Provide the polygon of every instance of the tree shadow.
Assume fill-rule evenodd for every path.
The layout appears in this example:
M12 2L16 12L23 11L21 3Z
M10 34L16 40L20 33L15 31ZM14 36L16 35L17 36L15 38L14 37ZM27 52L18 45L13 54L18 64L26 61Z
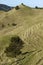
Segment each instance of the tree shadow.
M22 53L21 49L23 48L23 46L24 43L19 36L14 36L16 37L11 37L9 48L8 46L5 50L6 55L9 57L16 57L16 56L21 54Z

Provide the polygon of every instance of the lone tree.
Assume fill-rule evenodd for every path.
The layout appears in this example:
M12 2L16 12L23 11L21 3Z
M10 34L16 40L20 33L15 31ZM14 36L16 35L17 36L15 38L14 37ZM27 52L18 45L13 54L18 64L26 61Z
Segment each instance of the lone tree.
M19 36L14 36L16 37L12 37L10 41L11 41L9 47L6 48L5 52L8 57L16 57L16 56L21 54L22 53L21 50L23 46L24 42L21 40Z
M38 9L38 6L35 6L36 9Z
M20 4L25 5L23 3Z

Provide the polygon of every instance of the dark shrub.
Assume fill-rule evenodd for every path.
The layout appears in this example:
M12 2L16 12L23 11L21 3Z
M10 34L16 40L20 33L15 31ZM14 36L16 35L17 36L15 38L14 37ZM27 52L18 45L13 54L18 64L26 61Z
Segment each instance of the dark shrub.
M21 5L25 6L22 2Z
M19 6L16 6L15 8L16 10L20 9Z
M2 28L6 27L4 26L6 25L2 24Z
M16 24L14 23L12 23L12 26L16 26Z
M9 47L6 48L5 52L8 57L16 57L16 56L21 54L22 53L21 50L23 46L24 42L21 40L19 36L14 36L16 37L11 37L11 41L10 39L11 42L9 46Z
M23 3L20 4L25 5Z
M8 27L10 25L8 22Z
M38 9L38 6L35 6L36 9Z

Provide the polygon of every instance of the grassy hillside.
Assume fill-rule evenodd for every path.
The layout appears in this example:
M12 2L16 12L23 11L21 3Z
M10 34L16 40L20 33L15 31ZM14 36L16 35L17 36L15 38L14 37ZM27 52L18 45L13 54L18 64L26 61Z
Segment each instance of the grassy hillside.
M18 9L16 9L18 6L13 9L7 12L4 12L0 11L0 65L43 65L43 9L34 9L29 7L22 4L21 5L20 4Z

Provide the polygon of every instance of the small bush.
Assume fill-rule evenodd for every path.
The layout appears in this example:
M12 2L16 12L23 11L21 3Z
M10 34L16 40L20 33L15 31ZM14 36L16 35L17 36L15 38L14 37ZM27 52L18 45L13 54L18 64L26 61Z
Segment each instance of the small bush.
M14 23L12 23L12 26L16 26L16 24Z
M8 27L10 25L8 22Z
M16 6L15 8L16 10L20 9L19 6Z
M2 24L2 28L6 27L4 26L6 25Z

